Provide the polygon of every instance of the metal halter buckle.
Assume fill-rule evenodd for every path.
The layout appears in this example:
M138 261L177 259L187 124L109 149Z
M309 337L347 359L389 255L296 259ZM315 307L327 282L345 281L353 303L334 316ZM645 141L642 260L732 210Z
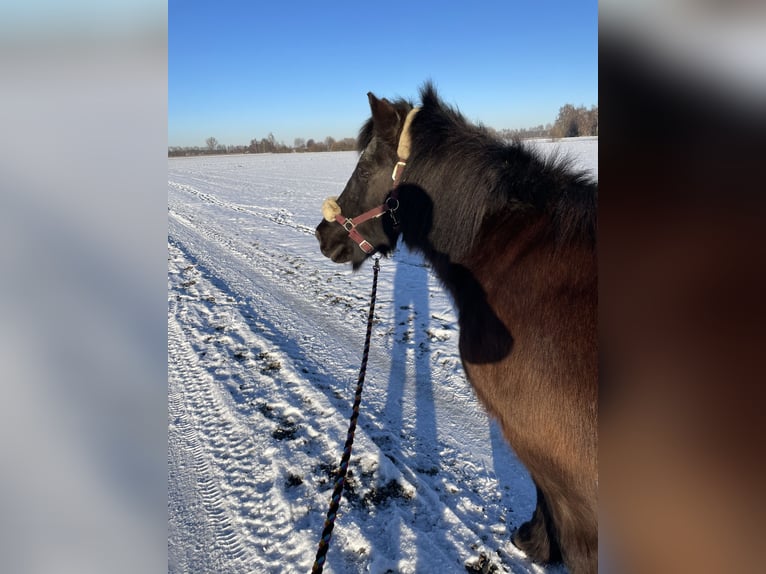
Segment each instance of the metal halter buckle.
M406 165L406 162L402 161L398 161L395 165L393 169L391 177L394 182L397 182L398 178L400 174L401 170L403 170Z

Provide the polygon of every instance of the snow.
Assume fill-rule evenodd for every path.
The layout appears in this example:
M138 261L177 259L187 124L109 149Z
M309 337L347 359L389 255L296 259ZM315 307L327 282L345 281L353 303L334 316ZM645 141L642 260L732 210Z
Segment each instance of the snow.
M313 564L348 426L362 351L372 277L371 262L356 273L321 256L314 234L323 198L340 193L357 160L355 152L227 156L168 159L168 571L173 572L308 572ZM401 249L391 258L381 260L377 305L366 381L348 477L325 567L327 573L463 572L484 553L499 571L562 573L565 568L535 566L509 542L511 532L532 515L535 492L527 473L483 410L463 374L457 349L457 321L449 299L418 255ZM558 148L574 155L578 165L597 173L598 139L581 139L531 143L546 153Z

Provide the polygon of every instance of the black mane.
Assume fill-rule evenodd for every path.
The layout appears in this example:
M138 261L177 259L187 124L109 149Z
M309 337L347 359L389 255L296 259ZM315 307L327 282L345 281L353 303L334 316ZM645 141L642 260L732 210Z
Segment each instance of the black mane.
M483 224L490 218L501 218L504 224L511 225L520 218L530 218L548 214L555 234L561 243L583 238L595 244L597 224L597 185L586 172L573 169L573 158L554 153L545 159L535 150L518 140L509 143L500 139L483 126L471 124L459 111L441 101L431 83L425 83L420 93L422 105L411 126L412 149L402 183L428 182L428 193L436 199L439 207L433 214L438 220L445 213L445 220L433 222L433 228L444 231L440 240L440 250L459 256L466 254L477 240ZM360 152L372 140L373 128L371 119L361 128L357 143ZM412 103L405 100L392 102L403 118L412 107Z

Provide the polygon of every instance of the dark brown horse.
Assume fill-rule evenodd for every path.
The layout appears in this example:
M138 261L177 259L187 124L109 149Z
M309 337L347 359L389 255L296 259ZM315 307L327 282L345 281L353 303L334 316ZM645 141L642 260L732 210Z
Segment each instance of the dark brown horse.
M537 507L531 519L515 531L512 541L535 561L545 563L563 560L572 574L596 573L598 538L597 507L597 304L596 219L597 185L560 158L544 160L518 142L508 144L497 139L485 129L468 123L459 112L442 103L429 83L421 91L421 107L402 100L391 102L368 94L372 117L364 124L357 141L361 157L341 196L323 203L324 219L315 230L323 254L338 263L351 262L355 270L373 252L390 253L400 236L409 247L422 252L454 299L459 317L460 333L459 346L464 369L480 400L501 425L504 435L528 470L537 488Z

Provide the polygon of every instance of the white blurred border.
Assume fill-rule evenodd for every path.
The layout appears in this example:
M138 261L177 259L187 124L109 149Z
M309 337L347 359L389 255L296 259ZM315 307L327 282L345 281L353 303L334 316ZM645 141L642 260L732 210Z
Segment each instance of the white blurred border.
M0 174L0 361L4 367L4 396L0 404L0 445L4 462L0 492L0 572L150 572L166 570L166 212L167 4L156 2L98 4L94 2L32 2L0 8L0 67L3 77L0 93Z

